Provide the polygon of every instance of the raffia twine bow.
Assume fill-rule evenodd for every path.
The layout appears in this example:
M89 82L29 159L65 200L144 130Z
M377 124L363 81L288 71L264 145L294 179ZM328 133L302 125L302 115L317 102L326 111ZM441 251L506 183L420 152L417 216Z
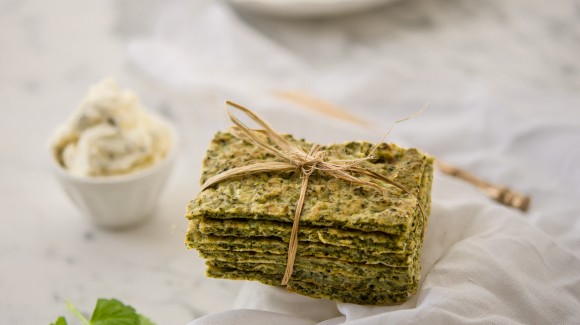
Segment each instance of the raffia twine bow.
M309 178L315 171L355 184L371 187L385 194L388 189L383 185L353 176L362 175L367 176L374 180L381 181L397 188L419 201L417 197L402 185L384 176L359 166L363 162L373 158L372 154L389 134L394 125L413 117L411 116L395 122L381 141L374 146L365 158L345 160L326 160L326 153L321 149L320 145L314 144L308 152L291 143L274 130L261 118L249 109L230 101L226 101L226 112L233 124L231 131L237 137L250 142L262 148L283 161L256 162L243 166L233 168L208 178L201 187L201 191L224 180L264 172L300 171L301 179L301 188L295 211L288 250L288 255L285 273L281 282L283 286L287 285L292 274L298 246L298 234L299 222L306 194ZM230 106L242 112L264 129L259 130L251 130L230 112ZM256 135L257 131L266 135L266 139L270 140L274 145ZM424 220L426 216L422 206L417 203Z

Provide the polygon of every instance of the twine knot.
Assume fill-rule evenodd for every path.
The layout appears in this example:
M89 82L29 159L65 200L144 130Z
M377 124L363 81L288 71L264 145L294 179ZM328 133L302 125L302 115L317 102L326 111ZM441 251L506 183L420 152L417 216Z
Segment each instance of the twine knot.
M298 165L303 175L311 175L315 170L320 169L319 165L323 165L326 155L325 151L319 150L319 146L315 144L311 147L310 152L306 154L302 162Z

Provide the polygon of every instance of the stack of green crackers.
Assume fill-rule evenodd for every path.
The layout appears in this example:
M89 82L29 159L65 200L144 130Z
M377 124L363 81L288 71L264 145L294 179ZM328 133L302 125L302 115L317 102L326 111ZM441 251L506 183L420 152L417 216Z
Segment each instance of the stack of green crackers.
M361 163L361 167L382 175L403 186L408 192L365 176L356 176L379 184L385 188L384 193L368 186L350 183L316 171L310 176L299 224L298 237L298 248L291 277L284 289L311 297L332 299L336 301L369 305L402 303L417 291L421 273L420 256L430 208L430 195L433 176L433 159L415 149L405 149L383 142L372 154L372 158ZM224 180L202 191L188 204L187 213L189 227L186 237L188 247L195 248L206 261L208 277L256 281L279 287L286 268L289 242L295 210L301 187L300 170L293 172L264 172ZM202 184L210 177L229 169L257 162L280 160L262 148L226 132L216 133L203 162ZM374 146L365 141L323 146L327 160L357 159L367 157ZM313 144L286 135L285 139L307 151Z

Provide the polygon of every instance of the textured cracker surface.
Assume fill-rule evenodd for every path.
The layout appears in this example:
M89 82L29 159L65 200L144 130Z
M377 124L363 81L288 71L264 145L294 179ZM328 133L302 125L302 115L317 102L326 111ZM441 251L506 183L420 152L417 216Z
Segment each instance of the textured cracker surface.
M369 187L355 185L320 173L314 173L310 178L300 224L326 226L341 229L357 229L367 231L378 231L402 236L411 230L416 204L416 198L393 186L385 184L389 192L385 195ZM261 173L223 181L203 191L189 204L187 214L189 218L204 216L218 218L235 218L269 220L288 222L292 222L296 202L299 195L301 183L297 172L280 172L278 173ZM418 194L425 165L431 159L414 149L403 149L391 144L381 144L374 154L376 158L371 161L365 161L361 166L387 177L406 187L414 195ZM254 161L279 161L263 149L235 137L228 133L218 133L212 141L203 163L201 182L218 173L237 166L242 166ZM321 148L327 152L328 160L365 158L373 146L366 142L350 142L343 144L331 145ZM312 144L287 137L299 145L309 149Z
M415 293L416 288L406 291L380 290L373 289L359 290L352 289L348 290L340 287L335 287L328 285L318 285L308 282L291 279L286 288L286 290L316 298L322 298L365 305L392 304L402 303L407 300L410 295ZM279 281L266 278L256 272L239 272L235 270L215 268L210 266L206 274L210 277L231 279L234 280L246 280L259 281L266 284L277 286Z

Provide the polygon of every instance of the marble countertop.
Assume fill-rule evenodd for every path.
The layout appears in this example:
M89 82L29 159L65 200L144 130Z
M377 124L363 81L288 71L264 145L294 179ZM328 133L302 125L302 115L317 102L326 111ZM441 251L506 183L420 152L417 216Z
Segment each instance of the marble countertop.
M171 37L156 30L157 14L165 10L167 2L154 0L92 1L63 0L58 2L5 0L0 3L0 96L2 100L0 124L0 286L0 314L3 322L14 325L48 323L67 313L64 301L69 300L82 310L90 312L98 297L115 297L133 306L160 324L182 324L201 315L231 308L240 282L205 279L203 261L183 245L186 223L183 216L186 203L196 192L199 166L210 128L202 113L188 108L214 104L216 100L194 92L190 97L170 92L127 56L127 46L134 39ZM580 92L580 5L575 1L560 1L557 5L543 1L431 1L410 0L348 18L313 21L279 20L240 12L240 19L252 30L293 54L293 59L321 74L319 79L311 75L301 75L306 85L327 98L360 109L359 114L371 119L383 113L374 108L385 88L401 94L397 100L385 100L394 105L404 103L417 94L410 85L433 90L429 95L436 101L460 105L453 100L460 97L463 104L477 102L473 94L490 93L500 102L519 106L511 100L515 94L533 101L540 92L546 98L575 98ZM50 172L47 142L53 130L79 102L89 86L105 76L114 76L121 85L134 89L147 106L176 119L182 136L181 151L175 170L153 219L143 226L124 232L110 232L97 228L79 214L59 187ZM332 90L319 87L326 79L348 77L350 72L337 70L337 66L375 61L378 70L392 76L383 84ZM462 160L460 145L455 151L425 141L422 145L480 173L501 179L501 175L474 161ZM530 107L530 113L551 115L548 111ZM287 74L287 86L302 82ZM471 110L475 119L483 118L476 108ZM557 232L557 225L550 225L549 231ZM187 1L173 1L179 5L187 5ZM178 38L187 35L171 34Z

